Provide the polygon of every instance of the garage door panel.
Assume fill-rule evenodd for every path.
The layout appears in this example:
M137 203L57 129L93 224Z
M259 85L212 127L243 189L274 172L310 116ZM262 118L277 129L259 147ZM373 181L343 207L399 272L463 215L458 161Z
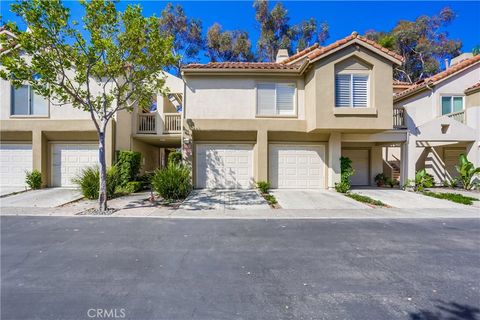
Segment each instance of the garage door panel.
M253 147L249 145L233 144L235 145L215 144L198 144L196 148L196 188L249 188L253 187L253 166L252 153Z
M465 149L445 149L444 153L445 173L445 177L451 179L452 179L458 176L458 173L455 168L459 161L459 157L462 153L464 154L466 153Z
M92 166L98 165L98 148L97 144L83 144L75 143L77 144L53 143L51 146L51 152L52 156L51 161L51 182L52 186L72 187L76 186L72 180L80 174L84 168Z
M272 144L269 150L269 179L273 188L288 188L297 189L320 188L324 187L324 147L322 146L301 146L279 145Z
M32 161L33 154L32 153L32 144L2 143L0 147L0 164L1 168L0 183L1 186L25 186L25 178L26 174L25 171L31 171L33 162Z

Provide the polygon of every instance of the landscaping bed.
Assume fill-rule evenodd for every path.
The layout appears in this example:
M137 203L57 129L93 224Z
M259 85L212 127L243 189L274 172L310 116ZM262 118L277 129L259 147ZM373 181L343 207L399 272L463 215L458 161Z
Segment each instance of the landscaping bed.
M459 193L441 192L423 191L422 194L428 196L440 199L442 199L462 204L467 205L473 205L474 200L475 201L479 201L479 199L473 197L465 196Z

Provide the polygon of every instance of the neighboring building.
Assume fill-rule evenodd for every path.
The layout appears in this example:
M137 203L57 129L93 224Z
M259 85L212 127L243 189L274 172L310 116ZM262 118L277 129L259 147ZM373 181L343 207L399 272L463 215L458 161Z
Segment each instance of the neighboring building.
M384 168L382 149L387 146L401 146L406 140L402 114L394 114L393 103L393 67L402 63L400 56L359 35L353 34L326 47L315 45L289 57L286 51L280 50L275 63L227 63L189 64L181 69L186 84L185 96L183 150L185 158L192 166L194 185L198 188L252 188L255 181L269 180L274 188L312 188L317 189L332 188L340 179L340 156L344 155L353 160L355 174L352 178L352 185L372 185L376 174L383 172Z
M458 175L455 169L460 154L465 154L476 166L480 166L479 136L480 132L480 54L474 57L470 54L464 54L452 60L446 70L431 77L423 80L396 94L394 98L394 107L407 113L406 123L408 128L408 142L402 168L410 179L414 178L416 170L424 168L434 176L436 182L440 184L450 180ZM396 157L400 157L400 151L394 148L387 152L387 160L392 161Z
M27 84L15 89L8 81L0 80L0 164L1 168L0 179L0 186L25 186L25 171L35 169L39 170L42 174L43 185L51 187L74 187L73 178L85 167L98 164L98 136L89 113L69 105L59 106L33 92ZM133 150L142 152L142 171L154 169L164 165L165 147L180 148L181 105L183 81L166 73L166 86L170 88L170 93L166 99L159 95L152 99L158 102L155 108L146 112L135 109L133 113L125 111L118 113L108 126L106 136L106 166L111 166L115 159L115 150ZM0 33L13 37L13 34L4 29L0 29Z

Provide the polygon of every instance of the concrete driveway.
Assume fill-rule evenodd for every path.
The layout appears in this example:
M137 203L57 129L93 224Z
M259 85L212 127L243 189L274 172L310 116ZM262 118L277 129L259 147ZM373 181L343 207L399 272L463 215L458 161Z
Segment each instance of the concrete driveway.
M57 207L82 198L83 197L79 189L55 188L45 188L47 189L34 190L5 197L0 199L0 207L4 208L9 207L44 207L46 208Z
M21 192L26 191L26 187L18 186L0 186L0 197L4 197L9 195Z
M230 210L245 209L269 209L269 205L256 190L218 190L200 189L198 190L193 190L180 207L180 209L189 210L221 210L226 209Z
M285 209L361 209L370 208L370 207L362 203L356 201L334 191L326 190L302 190L280 189L275 189L270 191L276 198L281 207Z
M418 193L410 192L397 189L383 188L354 188L352 192L368 196L376 200L379 200L390 206L398 208L414 209L425 208L464 208L468 206L445 200L422 195Z

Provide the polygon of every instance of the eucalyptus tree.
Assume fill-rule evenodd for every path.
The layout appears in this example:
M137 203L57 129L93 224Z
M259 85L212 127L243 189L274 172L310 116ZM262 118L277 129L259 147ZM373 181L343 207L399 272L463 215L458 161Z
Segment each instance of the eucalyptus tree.
M144 17L140 6L128 5L123 12L118 11L114 1L105 0L79 1L85 11L81 22L74 21L68 8L60 0L31 0L17 2L11 5L11 11L18 15L28 27L26 32L16 32L14 38L1 38L2 48L0 76L4 79L11 81L14 86L29 84L35 92L49 98L52 104L63 105L69 104L76 108L89 112L98 134L100 182L99 193L99 209L104 212L107 210L105 139L107 125L120 110L133 110L134 106L145 108L151 104L152 94L166 91L162 69L176 63L177 58L172 51L172 37L166 37L160 33L160 20L155 17Z

